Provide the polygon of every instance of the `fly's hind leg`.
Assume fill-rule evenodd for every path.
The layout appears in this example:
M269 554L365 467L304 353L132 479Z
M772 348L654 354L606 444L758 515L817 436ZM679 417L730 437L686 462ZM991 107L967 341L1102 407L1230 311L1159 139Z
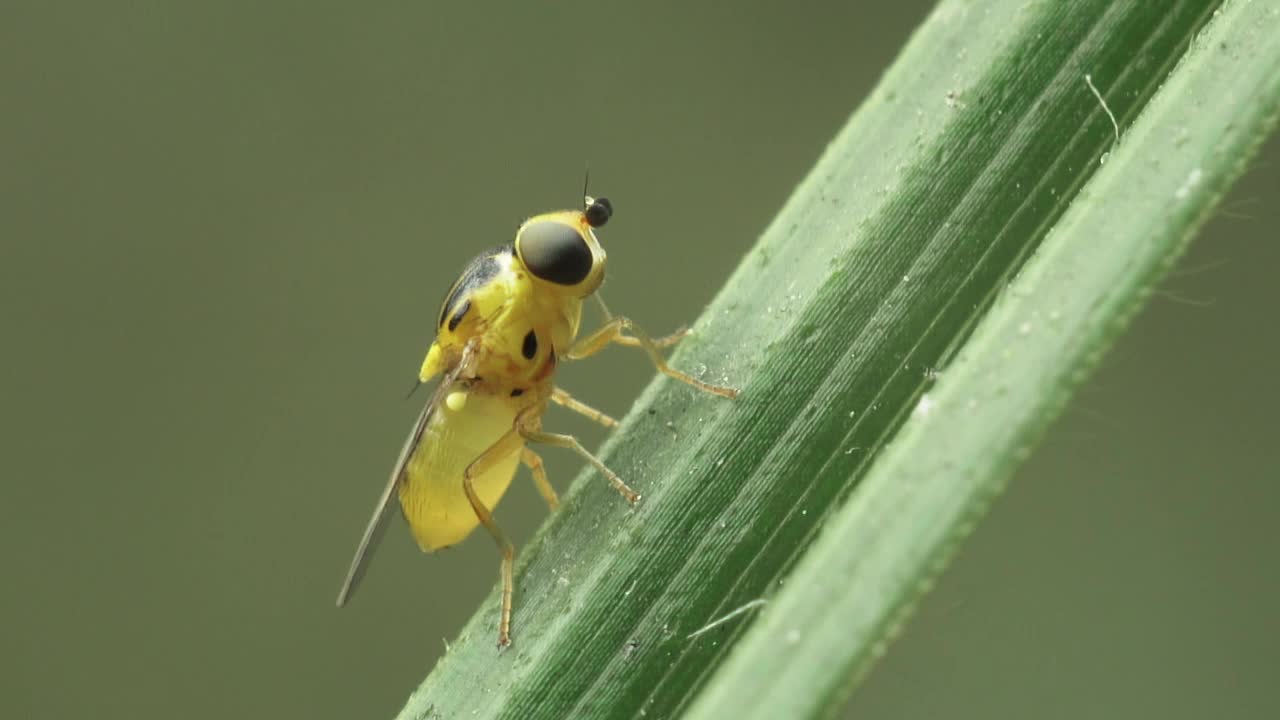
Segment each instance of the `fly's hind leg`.
M502 557L500 571L503 586L502 595L498 646L504 647L510 644L510 624L514 584L513 576L514 546L497 524L490 509L486 507L474 489L474 480L490 469L495 464L520 449L523 439L514 426L467 466L463 474L463 487L467 498L478 519L497 544Z
M637 345L645 350L658 370L670 377L705 392L733 399L739 393L736 389L712 384L704 382L669 366L659 351L659 345L629 319L619 316L614 317L598 330L574 343L564 355L565 359L574 360L587 357L598 352L610 344ZM624 329L630 331L634 337L623 336Z

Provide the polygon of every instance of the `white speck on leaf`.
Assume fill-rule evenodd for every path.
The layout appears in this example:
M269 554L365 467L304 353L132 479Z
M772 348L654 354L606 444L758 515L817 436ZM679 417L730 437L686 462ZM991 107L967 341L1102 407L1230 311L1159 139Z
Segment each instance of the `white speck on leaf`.
M1198 167L1192 170L1182 185L1175 191L1175 198L1180 200L1186 198L1194 187L1199 184L1203 174L1201 169Z
M927 392L921 396L915 409L915 414L920 417L925 417L930 414L934 407L934 401Z

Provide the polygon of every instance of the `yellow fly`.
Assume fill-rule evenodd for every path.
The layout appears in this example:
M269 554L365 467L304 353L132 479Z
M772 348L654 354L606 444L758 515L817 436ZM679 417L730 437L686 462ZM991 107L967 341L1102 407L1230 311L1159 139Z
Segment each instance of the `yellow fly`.
M581 445L574 436L542 431L541 418L550 401L558 403L610 428L617 422L554 387L553 377L558 361L589 357L612 343L643 348L660 372L703 391L731 398L738 392L731 388L708 384L668 366L658 349L676 343L684 332L653 340L626 317L611 317L599 330L577 340L583 300L596 293L604 279L606 256L594 233L613 215L608 199L585 197L585 210L553 212L532 217L520 226L514 242L493 249L472 260L446 296L438 322L437 335L420 369L419 383L443 375L409 435L357 549L336 603L342 607L353 593L390 516L393 495L397 497L419 547L428 552L460 542L480 523L500 546L503 590L499 628L499 646L510 644L514 548L491 515L521 462L530 468L537 489L553 511L559 503L538 456L525 443L538 443L568 448L587 460L633 505L641 497Z

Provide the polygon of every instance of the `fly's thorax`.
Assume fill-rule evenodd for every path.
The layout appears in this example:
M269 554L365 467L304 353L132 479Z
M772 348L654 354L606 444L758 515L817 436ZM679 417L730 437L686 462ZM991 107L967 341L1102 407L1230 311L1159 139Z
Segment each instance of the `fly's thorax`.
M437 331L440 336L457 335L462 341L482 330L484 320L511 301L511 295L516 291L513 287L515 258L513 245L509 243L492 248L472 259L446 295L439 317Z
M483 319L484 328L480 338L480 357L477 362L477 374L489 380L504 382L513 389L529 391L535 383L551 377L559 360L573 342L581 317L582 303L579 298L551 291L517 263L513 265L503 284L505 302L491 314Z
M581 298L547 290L545 284L529 277L526 286L520 294L520 302L510 308L511 323L513 327L523 325L536 332L539 347L554 351L556 355L563 355L573 342L580 326L583 302ZM522 352L528 349L521 347ZM522 337L522 345L526 339Z
M424 380L435 371L454 366L469 343L478 342L473 376L523 392L553 375L558 360L571 347L580 325L582 299L595 292L604 279L606 255L593 230L606 224L613 211L608 200L588 198L584 210L551 212L531 218L521 225L512 243L492 248L473 259L447 294L438 319L437 336L419 378Z

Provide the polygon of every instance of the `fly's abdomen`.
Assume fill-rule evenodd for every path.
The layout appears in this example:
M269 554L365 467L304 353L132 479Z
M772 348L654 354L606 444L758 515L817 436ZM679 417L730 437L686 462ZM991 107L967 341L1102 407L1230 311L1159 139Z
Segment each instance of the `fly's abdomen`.
M463 403L441 402L424 430L423 435L405 469L405 477L398 490L404 514L420 547L426 552L459 543L480 523L464 491L463 482L465 469L513 427L516 411L505 398L473 391L468 393ZM509 450L485 472L473 479L473 486L484 505L492 511L513 479L522 444L512 444ZM452 410L451 405L462 405Z

